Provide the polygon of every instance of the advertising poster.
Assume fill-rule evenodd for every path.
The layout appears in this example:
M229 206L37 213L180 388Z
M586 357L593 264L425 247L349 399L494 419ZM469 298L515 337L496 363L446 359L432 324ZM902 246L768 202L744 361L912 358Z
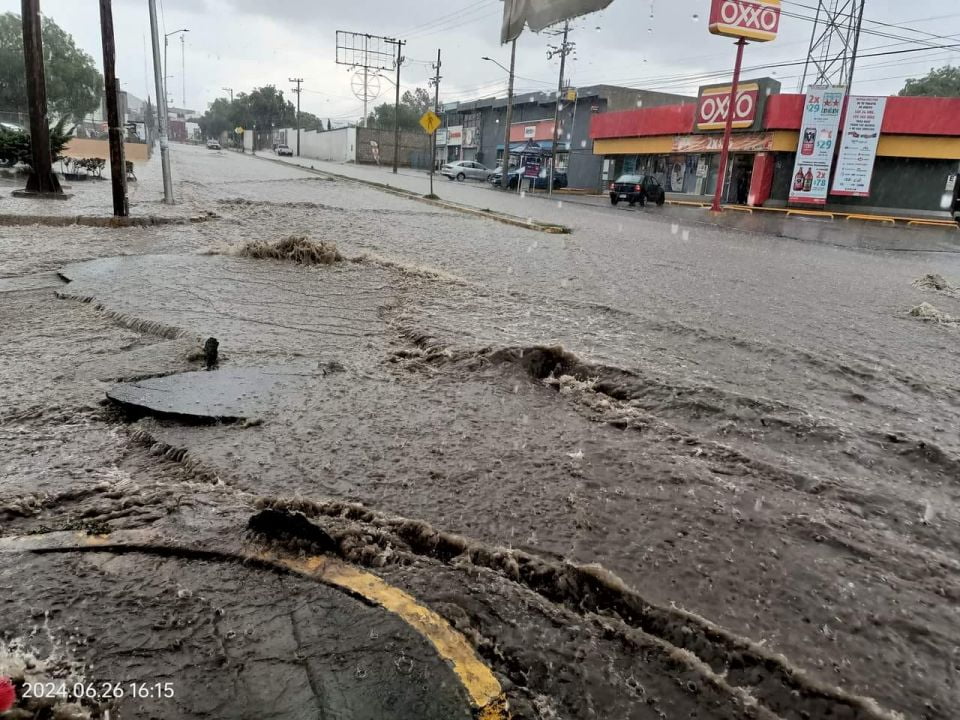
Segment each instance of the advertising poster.
M831 192L836 195L868 197L885 108L886 97L850 96L848 101L841 144Z
M824 205L828 194L830 174L838 136L840 116L845 91L845 87L810 86L806 94L797 155L790 187L789 202L819 205Z

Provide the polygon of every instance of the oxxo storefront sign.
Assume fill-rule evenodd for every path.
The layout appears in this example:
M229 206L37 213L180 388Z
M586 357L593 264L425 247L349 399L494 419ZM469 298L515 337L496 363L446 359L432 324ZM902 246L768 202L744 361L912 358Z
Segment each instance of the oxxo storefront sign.
M708 89L702 89L698 102L698 107L696 119L696 126L698 130L717 130L724 129L730 110L730 93L731 87L729 85ZM746 83L739 86L733 110L733 120L732 127L737 130L751 127L755 124L759 94L759 86L755 83Z
M780 90L779 82L765 80L746 81L738 85L737 96L733 104L733 119L732 128L736 130L760 130L766 97ZM698 131L723 131L731 109L730 84L700 87L695 124Z
M780 17L780 0L713 0L709 21L710 33L752 40L756 42L765 42L774 40L778 33Z

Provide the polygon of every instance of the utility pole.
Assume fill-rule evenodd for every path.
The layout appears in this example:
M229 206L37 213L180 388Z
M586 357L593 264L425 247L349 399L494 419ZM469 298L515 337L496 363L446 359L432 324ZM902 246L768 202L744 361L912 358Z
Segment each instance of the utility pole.
M113 214L118 217L125 217L129 215L126 180L126 170L123 140L124 136L123 121L119 113L119 86L115 73L115 59L116 53L112 9L112 0L99 0L103 53L104 87L107 112L111 181L113 200Z
M388 40L389 44L396 44L396 58L395 109L394 148L393 168L392 169L393 174L397 174L398 171L400 143L399 116L400 92L400 79L401 67L404 59L402 55L402 49L406 42L401 40Z
M304 79L300 78L289 78L289 82L296 83L297 87L293 91L297 96L297 110L296 119L297 145L296 151L298 158L300 155L300 113L301 85Z
M31 134L32 168L27 180L25 192L65 197L58 179L52 170L44 69L39 0L21 0L22 27L26 83Z
M434 113L438 112L439 108L439 86L441 78L440 72L441 66L441 51L438 47L437 60L435 67L435 76L430 81L434 86L435 90L434 103ZM430 195L434 196L434 175L436 163L436 130L431 135L431 153L430 176Z
M504 150L502 159L501 176L501 186L503 190L507 190L509 183L508 173L509 169L510 147L510 141L514 93L516 46L517 41L516 38L512 41L511 48L511 56L509 72L508 91L504 133ZM518 176L518 185L520 184L520 180Z
M223 90L228 92L230 96L230 100L231 104L233 103L234 99L234 89L229 87L222 87L222 91Z
M160 63L160 52L156 5L156 0L148 0L152 40L155 85L157 99L158 127L164 191L164 203L169 204L174 204L173 189L169 155L169 149L167 129L168 119L165 86L162 76L163 72Z
M364 39L364 62L363 69L364 73L363 86L363 127L367 127L368 117L368 65L367 61L368 45L369 38L365 36Z
M553 190L554 172L556 162L559 131L559 112L561 104L564 84L565 61L567 55L573 50L573 43L568 43L569 27L569 20L564 23L563 37L563 41L559 50L554 52L548 52L548 57L552 57L555 54L559 53L561 57L558 88L555 109L551 155L551 160L548 179L548 194L552 195Z

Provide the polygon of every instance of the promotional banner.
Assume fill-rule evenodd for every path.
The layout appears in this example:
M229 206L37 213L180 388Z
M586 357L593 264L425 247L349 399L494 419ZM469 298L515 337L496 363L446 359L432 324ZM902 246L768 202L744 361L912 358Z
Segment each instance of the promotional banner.
M789 202L819 205L825 205L829 187L829 181L839 128L840 115L845 91L845 87L810 86L806 95L799 142L789 196Z
M836 195L863 197L869 197L871 181L886 103L886 97L850 96L848 101L841 144L831 192Z

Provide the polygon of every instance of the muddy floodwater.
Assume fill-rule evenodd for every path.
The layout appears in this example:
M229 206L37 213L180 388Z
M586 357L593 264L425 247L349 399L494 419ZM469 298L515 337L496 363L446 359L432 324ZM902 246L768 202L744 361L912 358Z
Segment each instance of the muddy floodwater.
M119 701L110 706L122 717L470 717L469 702L450 670L407 625L333 588L215 557L143 547L137 553L5 553L1 542L54 532L156 531L179 548L251 543L248 518L264 507L299 513L333 539L325 551L376 574L436 612L469 641L500 681L514 718L781 718L955 718L960 689L960 327L960 254L856 251L635 213L564 203L548 205L572 233L556 236L438 207L355 182L247 156L179 146L174 149L180 215L204 221L129 228L0 226L0 664L31 653L90 679L157 677L183 685L174 703ZM251 255L250 243L270 245L291 237L337 246L314 264ZM157 168L148 166L132 211L152 211ZM519 214L517 200L478 188L477 206ZM206 339L217 339L216 365L205 369ZM910 314L924 301L941 313L931 319ZM914 282L930 273L945 278L946 286ZM528 198L542 221L547 200Z

